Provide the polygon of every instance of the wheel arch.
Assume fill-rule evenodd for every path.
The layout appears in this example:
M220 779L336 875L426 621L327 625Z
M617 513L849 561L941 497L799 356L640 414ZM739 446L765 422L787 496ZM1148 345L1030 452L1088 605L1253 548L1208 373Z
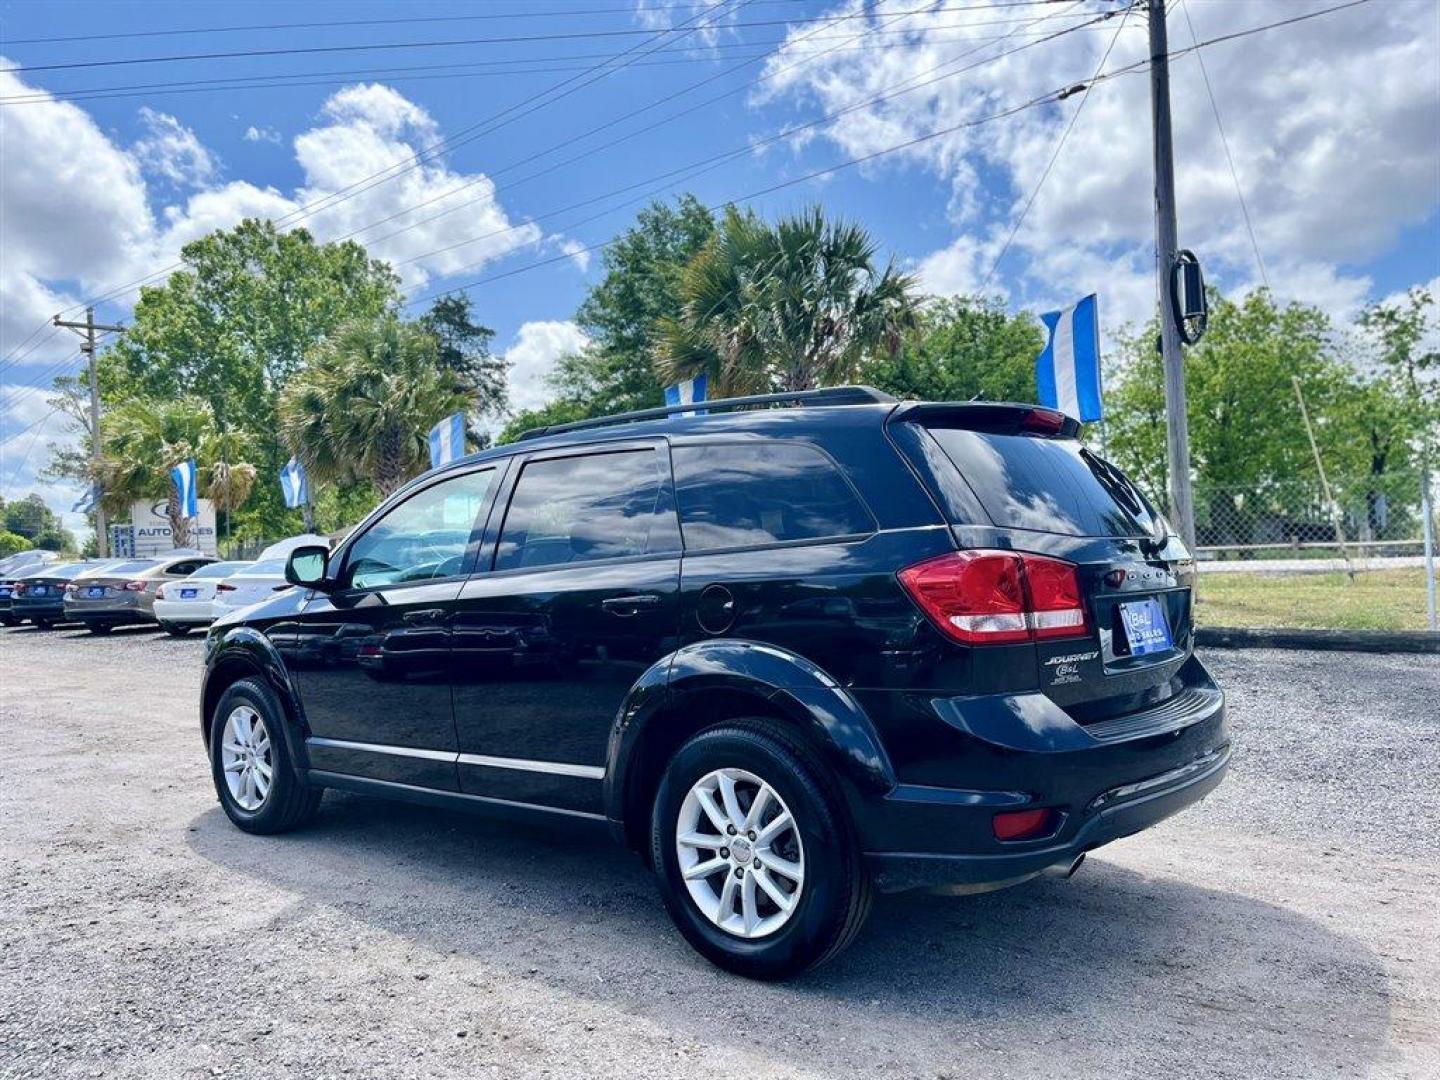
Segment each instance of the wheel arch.
M667 762L684 742L703 731L744 717L773 725L812 750L836 780L847 809L853 814L859 799L892 790L897 780L871 720L848 692L809 660L770 645L729 639L715 639L682 648L653 666L633 688L618 716L610 737L604 792L606 814L617 840L643 853L648 847L649 808Z
M305 750L305 729L303 715L297 692L279 653L268 637L251 627L237 627L228 631L211 650L202 687L200 726L207 753L209 749L211 717L222 696L235 683L248 678L256 678L270 688L280 701L283 713L280 736L285 740L290 760L303 780L309 762Z

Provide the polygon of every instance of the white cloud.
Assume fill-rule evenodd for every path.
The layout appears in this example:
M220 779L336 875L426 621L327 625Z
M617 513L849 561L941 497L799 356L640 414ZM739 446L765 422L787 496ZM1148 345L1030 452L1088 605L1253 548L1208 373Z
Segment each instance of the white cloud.
M194 133L173 116L152 109L147 106L138 111L147 133L131 147L131 152L146 173L168 181L177 187L203 187L212 181L219 172L218 162L200 142Z
M219 182L217 160L178 118L142 109L143 136L128 148L118 145L78 105L53 100L0 111L0 356L6 357L59 310L175 263L181 246L213 230L233 226L247 216L279 219L355 185L358 192L298 221L323 241L345 236L381 219L394 219L355 236L375 254L394 262L406 287L417 292L437 277L478 268L545 238L538 225L509 218L488 175L455 170L439 155L414 168L398 169L440 139L440 128L425 110L389 87L374 84L346 87L325 101L314 125L295 138L294 151L303 181L291 192L240 180ZM48 330L32 339L22 365L5 372L11 381L41 378L73 348L68 338L47 338ZM0 96L41 92L14 73L0 72ZM0 437L24 426L11 400L0 396ZM102 318L123 319L136 294L129 292L101 310ZM45 438L70 439L63 426L55 420L45 426ZM22 478L49 457L42 442ZM75 493L57 493L56 510L66 510ZM6 495L13 491L7 471L0 470ZM389 182L371 183L376 173L393 176Z
M570 321L533 321L522 324L504 357L510 365L509 380L511 409L517 412L542 406L556 396L545 381L553 370L556 361L563 356L577 352L588 344L588 339L578 325Z
M741 5L728 6L716 4L713 0L636 0L635 11L637 21L645 28L658 31L676 29L676 33L667 36L667 40L707 46L714 45L736 20Z
M1440 204L1440 67L1433 60L1440 41L1432 5L1377 3L1206 48L1204 56L1272 283L1281 295L1320 303L1337 316L1354 310L1371 283L1345 268L1378 257ZM1115 21L1046 42L1036 35L1065 26L1063 15L994 45L995 28L976 25L1002 16L956 0L944 0L926 13L898 18L892 13L916 9L911 0L879 0L869 24L916 31L870 38L871 47L794 62L824 47L794 41L806 27L791 28L791 44L771 61L756 105L790 104L805 117L861 105L821 129L834 157L861 156L957 124L975 121L1092 76L1115 33ZM1100 289L1110 321L1147 315L1154 303L1152 186L1148 83L1142 72L1098 84L1000 268L1016 302L1032 305ZM1081 97L966 128L887 156L870 169L920 168L949 182L954 240L919 261L918 269L932 288L976 288L1035 187ZM1259 276L1197 60L1192 54L1171 65L1181 243L1198 250L1212 279L1238 290L1257 285ZM1189 5L1201 41L1277 20L1276 5L1257 0ZM1109 70L1145 58L1144 21L1134 17L1114 45ZM1182 7L1169 16L1172 50L1192 44ZM947 74L952 76L874 104L860 104L879 94ZM862 0L847 0L833 11L859 12ZM992 63L963 70L1021 45L1028 46Z
M268 127L252 125L248 126L242 137L247 142L265 142L277 144L282 140L279 132Z

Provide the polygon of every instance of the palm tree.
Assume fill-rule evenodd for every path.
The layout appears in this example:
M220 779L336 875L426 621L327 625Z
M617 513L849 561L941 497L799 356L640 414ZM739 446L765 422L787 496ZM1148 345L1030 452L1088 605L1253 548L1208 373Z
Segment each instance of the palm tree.
M390 315L377 320L357 320L344 325L312 351L305 368L290 379L279 398L281 436L304 465L312 481L371 481L384 498L428 465L428 432L442 417L467 408L472 403L451 374L437 366L435 336L418 327Z
M102 426L101 482L106 510L118 516L128 511L135 501L165 497L173 546L188 547L191 543L191 519L184 514L170 472L175 465L196 457L203 494L212 498L220 492L216 481L229 476L231 488L219 501L235 507L243 503L254 483L255 467L243 462L226 462L216 456L225 445L213 431L213 416L206 402L195 398L168 399L133 398L107 411ZM249 485L241 491L241 478L249 475Z
M882 349L893 354L915 317L915 281L891 265L876 269L876 244L859 225L828 221L818 207L771 226L753 215L730 209L715 237L687 266L681 279L681 315L657 324L656 371L666 383L708 372L716 391L724 395L808 389L852 380L862 359Z

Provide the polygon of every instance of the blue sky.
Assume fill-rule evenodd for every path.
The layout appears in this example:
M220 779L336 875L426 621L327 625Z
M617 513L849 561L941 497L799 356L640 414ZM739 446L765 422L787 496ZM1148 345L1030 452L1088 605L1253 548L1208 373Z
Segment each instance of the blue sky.
M252 213L282 217L447 139L433 160L305 219L325 239L393 217L356 235L400 268L412 296L519 270L473 290L476 309L512 361L517 402L538 403L549 364L584 341L570 320L600 262L579 249L605 242L634 216L633 196L666 186L664 173L733 149L734 156L678 185L712 204L789 183L749 204L771 216L821 200L831 212L859 220L933 292L973 291L985 283L1016 309L1040 310L1098 290L1107 329L1145 317L1153 301L1148 110L1143 70L1100 81L1092 91L981 123L1014 105L1131 64L1145 54L1142 18L1099 17L1123 6L1114 0L1032 3L1021 0L677 0L491 0L485 3L204 3L0 1L0 67L0 135L0 487L7 499L28 490L52 443L68 438L64 417L45 418L44 376L66 360L67 341L30 335L49 314L168 265L181 242ZM1440 5L1431 0L1373 0L1350 9L1205 48L1205 63L1273 288L1348 318L1361 303L1440 278ZM1213 279L1232 292L1255 287L1260 275L1197 59L1176 58L1174 80L1182 243L1199 251ZM1172 49L1214 37L1334 6L1343 0L1188 0L1169 15ZM49 65L248 50L335 51L45 70ZM566 214L552 211L633 183L637 192ZM292 85L198 87L197 80L284 78ZM792 185L810 173L874 154L870 163ZM1077 108L1082 110L1043 184L1039 181ZM295 23L318 25L218 33L215 28ZM123 320L133 291L102 309ZM485 132L506 109L527 114ZM366 49L431 40L464 44ZM69 492L46 493L68 509Z

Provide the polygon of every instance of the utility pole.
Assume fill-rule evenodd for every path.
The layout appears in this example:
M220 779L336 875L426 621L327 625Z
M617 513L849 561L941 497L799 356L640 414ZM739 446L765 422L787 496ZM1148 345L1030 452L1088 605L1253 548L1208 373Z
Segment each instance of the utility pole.
M73 330L86 340L81 348L88 358L89 412L90 418L92 475L92 497L94 501L96 544L97 556L107 558L109 545L107 521L103 504L103 491L101 487L101 447L100 412L97 371L97 333L123 333L125 328L117 325L97 324L94 320L94 307L86 307L86 322L63 321L57 314L53 319L53 325Z
M1150 68L1156 215L1156 260L1166 404L1169 499L1172 522L1189 548L1195 548L1194 512L1190 468L1188 425L1181 336L1171 299L1173 271L1179 249L1176 213L1165 0L1147 0L1149 24Z

